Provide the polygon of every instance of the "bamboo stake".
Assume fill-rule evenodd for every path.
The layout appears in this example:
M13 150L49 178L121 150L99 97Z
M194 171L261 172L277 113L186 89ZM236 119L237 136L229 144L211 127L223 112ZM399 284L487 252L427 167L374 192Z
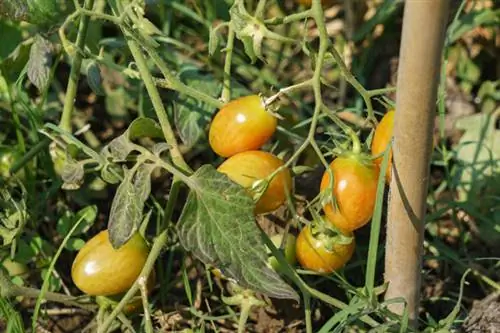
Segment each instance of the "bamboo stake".
M387 232L385 266L385 279L389 284L385 297L386 300L401 297L405 300L410 320L414 322L418 315L419 300L421 281L421 262L423 243L424 224L429 176L429 170L432 141L432 133L436 102L439 73L449 5L449 0L407 0L405 4L401 47L400 51L393 146L393 167L389 198ZM404 303L395 303L390 306L391 311L403 315Z

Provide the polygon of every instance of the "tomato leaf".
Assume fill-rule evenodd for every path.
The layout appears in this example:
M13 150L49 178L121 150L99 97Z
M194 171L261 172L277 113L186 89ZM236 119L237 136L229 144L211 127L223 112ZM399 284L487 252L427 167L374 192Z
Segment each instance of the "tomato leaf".
M106 94L102 85L102 81L101 72L99 67L95 61L90 61L87 66L86 69L87 81L89 85L89 86L96 95L100 96L104 96Z
M74 160L68 157L65 161L63 168L61 177L64 182L61 189L70 190L75 190L79 188L83 182L84 174L84 164L80 162Z
M212 115L216 110L214 107L191 97L180 95L177 100L175 111L175 123L182 141L190 148L205 137L205 128L208 124ZM212 75L208 75L201 72L196 68L189 66L185 66L181 71L180 78L185 84L192 88L209 94L213 96L219 96L222 86L219 81L215 79Z
M145 202L150 193L151 187L150 175L155 165L144 164L140 164L136 170L125 170L125 176L122 182L119 186L115 195L110 212L108 225L110 241L114 248L119 248L128 241L138 228L142 220L143 211Z
M52 45L50 42L39 35L35 36L35 41L31 48L29 57L28 64L27 74L30 81L37 87L39 91L43 91L49 82L52 63Z
M158 124L153 120L149 118L137 118L132 122L127 130L120 136L116 138L103 148L102 153L105 157L110 157L116 162L126 161L127 156L137 147L132 142L132 140L143 137L158 138L163 138L163 134Z
M242 287L249 288L275 298L290 299L298 300L298 294L280 278L278 274L267 266L267 259L266 248L263 244L259 230L254 218L254 204L252 199L244 188L233 182L225 175L218 172L210 165L204 165L190 177L192 181L189 194L178 224L178 233L182 245L195 256L206 264L211 264L218 267L227 276L236 280Z

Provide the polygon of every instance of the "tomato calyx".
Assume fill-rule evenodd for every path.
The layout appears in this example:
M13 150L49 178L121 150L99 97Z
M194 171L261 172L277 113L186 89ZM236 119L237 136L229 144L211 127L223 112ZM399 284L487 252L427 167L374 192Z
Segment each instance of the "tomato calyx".
M327 218L323 216L317 216L311 224L311 236L316 239L322 242L325 248L326 249L331 252L334 252L334 248L335 244L340 245L346 245L350 244L354 241L354 237L352 233L344 231L337 227L333 223L329 222Z

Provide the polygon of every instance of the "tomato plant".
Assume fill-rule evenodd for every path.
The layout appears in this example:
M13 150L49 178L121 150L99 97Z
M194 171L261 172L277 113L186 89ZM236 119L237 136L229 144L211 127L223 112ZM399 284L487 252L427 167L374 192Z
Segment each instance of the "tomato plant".
M284 241L283 248L284 255L287 262L291 265L295 265L296 261L296 250L295 252L296 244L296 237L291 234L287 234ZM281 266L278 260L274 256L270 255L268 259L268 262L274 270L279 271L281 270ZM275 246L279 249L283 241L284 235L279 234L269 237Z
M328 171L325 171L320 186L321 191L331 188L331 199L323 206L325 214L329 220L339 228L347 231L351 231L359 228L368 223L373 213L375 203L378 174L378 169L369 156L355 153L345 153L333 160L329 167L333 175L333 187L330 187L330 175Z
M246 188L251 188L256 181L264 179L272 174L276 170L284 165L283 161L274 155L270 153L262 151L247 151L234 155L228 159L219 166L218 171L227 175L230 179ZM292 179L289 169L285 168L274 176L257 202L255 210L256 214L266 213L275 210L285 202L286 198L286 191L291 189L292 185ZM255 195L255 190L249 190Z
M330 273L344 266L349 261L353 254L355 247L354 237L351 231L345 234L339 233L336 235L332 235L333 230L325 229L319 225L315 225L309 224L302 229L297 239L296 246L296 253L297 259L301 266L307 269L320 273Z
M147 243L139 233L134 234L130 240L118 249L114 249L110 243L108 231L104 230L89 240L79 252L74 260L72 268L72 277L75 284L80 290L90 295L99 295L103 296L114 295L124 292L130 288L139 275L146 261L149 251Z
M380 168L383 158L384 157L379 155L383 154L391 140L393 134L394 118L395 110L389 110L384 116L378 125L375 131L372 142L371 147L372 156L379 156L374 161ZM390 183L391 178L392 156L392 148L389 154L389 160L387 166L385 174L386 182Z
M256 95L249 95L251 96L242 97L229 102L216 114L210 126L209 135L209 140L211 148L219 155L223 157L229 157L241 152L258 149L268 141L276 130L277 125L277 121L275 117L266 111L262 99Z

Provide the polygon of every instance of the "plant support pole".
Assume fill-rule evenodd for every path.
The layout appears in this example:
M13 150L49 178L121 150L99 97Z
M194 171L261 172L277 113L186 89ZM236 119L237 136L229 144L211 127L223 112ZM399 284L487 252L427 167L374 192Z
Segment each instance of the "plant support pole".
M449 0L407 0L405 4L402 35L402 42L400 50L393 145L393 166L389 197L385 265L385 280L389 283L385 299L403 298L406 303L410 320L414 322L418 317L419 300L421 281L421 261L423 249L423 238L432 140L432 136L442 51L444 43L445 30L448 14ZM389 310L403 315L404 302L392 303Z

